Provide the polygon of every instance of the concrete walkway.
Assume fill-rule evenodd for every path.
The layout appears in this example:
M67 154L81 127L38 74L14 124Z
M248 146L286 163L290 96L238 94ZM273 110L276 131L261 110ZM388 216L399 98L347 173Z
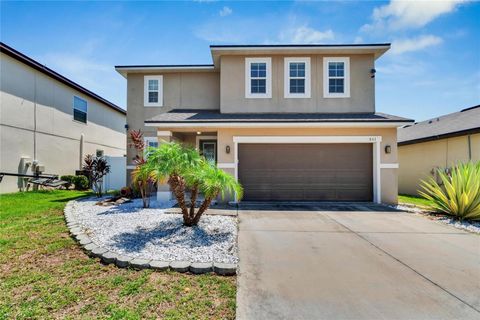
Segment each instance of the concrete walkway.
M285 206L276 208L244 209L239 211L239 253L240 257L237 298L237 319L452 319L480 319L480 237L418 216L399 212L384 212L384 207L347 206L298 208Z

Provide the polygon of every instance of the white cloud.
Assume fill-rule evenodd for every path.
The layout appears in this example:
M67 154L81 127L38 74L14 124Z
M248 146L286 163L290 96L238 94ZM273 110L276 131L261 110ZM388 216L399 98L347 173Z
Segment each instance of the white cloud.
M380 30L384 28L394 30L419 28L424 26L438 17L453 11L461 4L467 2L463 0L443 0L439 1L421 0L414 1L396 0L392 0L389 4L378 7L375 8L372 15L373 22L362 27L361 31L373 31Z
M440 37L432 35L422 35L424 36L419 36L415 38L393 40L390 53L393 54L401 54L407 52L417 51L422 50L429 47L441 44L444 41Z
M360 44L364 42L363 38L359 36L356 36L354 40L355 45L356 44Z
M226 6L225 6L219 11L219 15L223 17L227 16L231 14L232 14L233 11L230 7Z
M288 29L280 33L279 38L281 41L293 43L298 44L310 44L319 43L326 40L333 40L335 36L332 30L330 29L323 31L318 30L311 28L307 26L299 26L301 27L296 27Z

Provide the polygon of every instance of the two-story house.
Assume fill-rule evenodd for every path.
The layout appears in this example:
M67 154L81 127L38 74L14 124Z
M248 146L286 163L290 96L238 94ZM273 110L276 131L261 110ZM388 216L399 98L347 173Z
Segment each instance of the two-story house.
M375 112L375 61L390 48L389 44L350 45L210 45L213 61L212 65L146 65L116 66L116 70L127 79L127 123L131 129L143 129L148 145L156 145L162 141L178 141L196 146L207 158L216 161L218 167L234 175L245 188L245 201L365 201L397 203L397 127L412 120ZM171 197L167 186L159 186L158 198L163 199ZM133 166L134 150L128 148L129 173Z

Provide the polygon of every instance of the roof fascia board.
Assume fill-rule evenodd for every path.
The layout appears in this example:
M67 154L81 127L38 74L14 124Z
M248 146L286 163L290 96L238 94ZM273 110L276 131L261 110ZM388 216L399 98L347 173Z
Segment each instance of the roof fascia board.
M476 127L478 128L472 128L470 129L453 132L438 135L425 137L409 140L398 142L398 145L401 146L409 145L419 143L428 142L442 139L456 137L465 135L472 134L480 133L480 127Z
M308 128L329 127L327 128L336 127L340 128L349 127L367 127L371 128L375 127L382 128L388 127L395 128L405 125L406 121L371 122L367 121L357 122L285 122L281 123L259 122L184 122L165 122L145 121L145 126L152 127L188 128L189 127L202 127L225 128L249 128L254 127L277 128Z
M380 45L343 45L321 46L308 46L304 45L300 46L275 46L271 47L267 46L252 46L254 47L246 46L210 46L211 51L245 51L249 50L256 51L266 51L299 50L319 50L323 51L338 50L360 49L371 50L389 49L391 44L382 44Z
M175 65L167 66L169 65L161 66L138 66L132 65L134 66L115 66L115 70L119 73L126 78L129 73L145 73L158 71L169 72L196 72L200 71L211 72L215 71L215 65Z

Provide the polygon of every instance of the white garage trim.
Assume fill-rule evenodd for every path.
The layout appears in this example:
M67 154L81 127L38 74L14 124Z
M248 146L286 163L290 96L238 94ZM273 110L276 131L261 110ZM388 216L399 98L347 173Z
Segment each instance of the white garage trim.
M235 178L238 182L238 143L245 143L311 143L315 144L324 143L373 143L373 198L375 203L381 203L381 174L380 170L381 166L380 161L380 144L382 140L382 136L233 136L234 146L234 160Z

